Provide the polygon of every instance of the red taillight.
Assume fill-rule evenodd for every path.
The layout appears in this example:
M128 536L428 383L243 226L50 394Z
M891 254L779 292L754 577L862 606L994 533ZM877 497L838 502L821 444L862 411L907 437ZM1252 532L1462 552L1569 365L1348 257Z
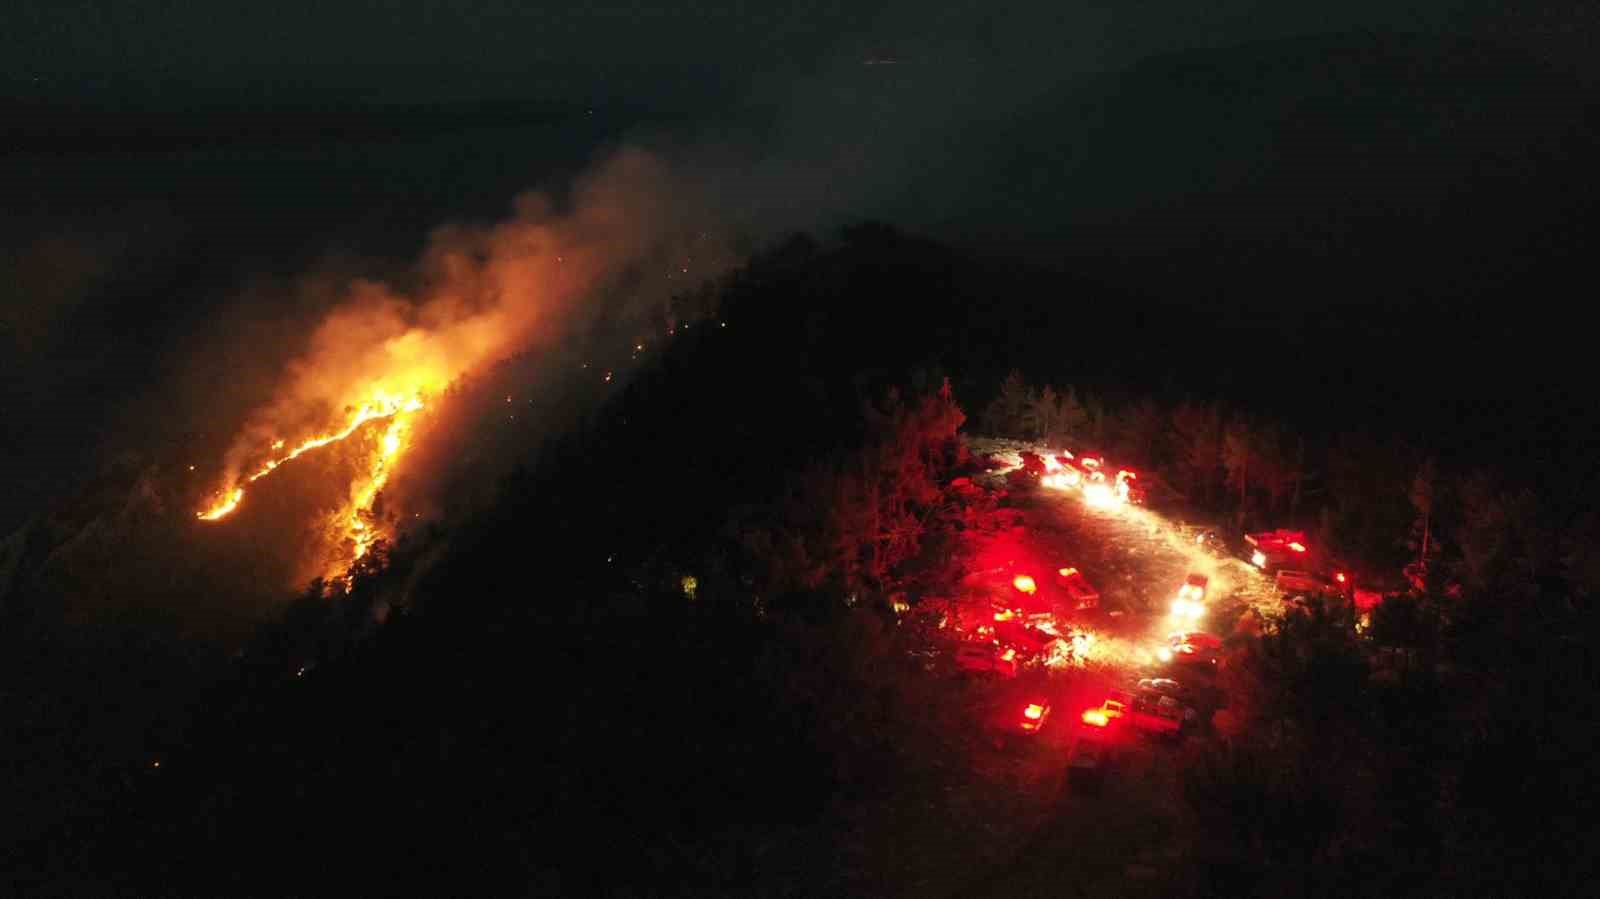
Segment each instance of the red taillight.
M1030 704L1025 707L1023 714L1026 718L1032 720L1038 720L1044 715L1044 707L1039 704Z
M1108 725L1109 718L1102 709L1089 709L1084 712L1082 716L1082 721L1088 725L1098 727L1104 727Z

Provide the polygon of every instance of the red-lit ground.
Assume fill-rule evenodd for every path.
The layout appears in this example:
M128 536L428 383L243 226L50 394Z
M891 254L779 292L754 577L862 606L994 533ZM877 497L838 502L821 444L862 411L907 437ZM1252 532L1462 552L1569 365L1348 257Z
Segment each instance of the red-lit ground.
M1101 593L1101 608L1072 615L1069 625L1094 637L1082 662L1030 667L1010 682L950 676L949 699L934 712L939 729L953 736L949 764L924 791L839 810L854 826L854 859L841 872L840 890L876 895L1170 895L1184 851L1175 764L1180 745L1146 739L1121 723L1121 764L1097 796L1068 789L1066 764L1082 711L1105 700L1107 691L1147 676L1170 676L1203 689L1207 682L1159 661L1152 652L1173 630L1205 630L1226 637L1248 610L1275 617L1281 604L1268 579L1242 561L1215 557L1180 536L1175 523L1143 507L1089 507L1079 491L1034 486L1009 492L1002 504L1019 514L1015 525L967 539L964 578L953 600L966 609L960 621L983 621L990 595L1007 596L1018 574L1033 577L1038 601L1058 600L1057 569L1077 567ZM1053 703L1051 719L1038 734L996 746L995 724L1039 694ZM1190 571L1208 575L1206 619L1179 627L1169 617L1172 601ZM998 454L1020 464L1016 451L1030 447L1012 442L972 440L974 455ZM1004 470L976 479L985 490L1006 490ZM1211 696L1198 706L1202 719L1209 717ZM1188 739L1206 739L1204 726Z

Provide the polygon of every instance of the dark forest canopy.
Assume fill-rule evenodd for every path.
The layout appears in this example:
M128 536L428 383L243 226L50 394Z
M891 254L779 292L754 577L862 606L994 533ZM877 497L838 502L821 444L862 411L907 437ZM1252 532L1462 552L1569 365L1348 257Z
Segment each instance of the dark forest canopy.
M40 720L74 716L109 690L127 690L129 723L88 716L34 735L22 755L35 796L5 867L27 885L96 891L396 890L510 883L540 891L744 892L787 882L850 892L849 844L835 817L840 806L936 785L966 764L936 716L950 694L922 668L914 630L895 626L887 594L942 575L914 557L945 555L942 484L964 464L951 442L963 415L997 395L993 373L1035 353L1107 399L1093 377L1103 344L1052 357L1057 332L994 315L982 297L1054 284L1045 273L979 266L952 250L881 227L860 227L827 244L796 237L757 257L716 288L679 298L685 333L570 433L541 445L479 514L374 552L343 599L309 594L263 628L234 662L111 627L14 647L37 683ZM1306 893L1312 871L1353 892L1418 889L1418 851L1450 886L1529 884L1562 893L1582 877L1565 817L1495 814L1533 792L1559 812L1582 800L1575 727L1585 732L1592 694L1575 690L1566 703L1539 702L1582 670L1593 611L1575 581L1530 578L1522 544L1489 547L1455 524L1455 537L1478 566L1463 598L1413 597L1377 616L1377 634L1409 661L1394 683L1368 678L1367 651L1336 613L1294 617L1239 645L1230 669L1235 739L1186 760L1182 790L1207 837L1171 876L1172 889ZM595 845L632 847L628 864L592 862ZM106 670L151 672L131 681L105 676ZM1484 850L1514 844L1515 859Z

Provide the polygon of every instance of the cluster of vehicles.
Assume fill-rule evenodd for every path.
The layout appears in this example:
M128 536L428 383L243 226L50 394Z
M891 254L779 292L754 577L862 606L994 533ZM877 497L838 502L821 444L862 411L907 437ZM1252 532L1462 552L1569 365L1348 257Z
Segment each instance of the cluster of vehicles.
M1138 473L1128 469L1117 469L1114 473L1103 457L1096 455L1075 456L1071 451L1063 449L1060 454L1037 457L1038 462L1024 456L1024 468L1040 478L1041 485L1057 489L1081 489L1085 501L1092 505L1109 506L1125 503L1137 504L1144 501L1144 492L1138 485Z
M1274 585L1286 600L1299 601L1318 597L1351 600L1358 591L1348 565L1319 551L1301 530L1281 529L1245 534L1238 543L1230 543L1215 526L1195 525L1180 528L1185 538L1218 557L1237 557L1272 578Z
M1067 776L1075 787L1094 789L1100 787L1135 734L1171 741L1179 739L1197 724L1198 717L1190 691L1172 678L1143 678L1127 689L1111 689L1103 701L1084 710L1068 725ZM1042 693L1034 692L1006 704L1000 720L1000 740L1035 738L1052 719L1053 703Z
M1314 594L1349 597L1354 592L1354 585L1343 565L1314 551L1304 532L1281 529L1248 535L1244 537L1251 564L1266 574L1273 575L1276 586L1286 595L1309 595Z
M1050 595L1043 595L1038 580L1027 574L1017 574L1011 581L1011 589L1005 596L993 598L990 605L990 620L983 620L970 627L958 628L968 638L956 648L955 661L958 669L968 672L997 674L1004 677L1015 677L1024 666L1031 663L1080 657L1086 652L1093 639L1090 634L1062 623L1069 613L1095 609L1099 606L1100 594L1076 567L1065 566L1057 569Z
M1210 709L1218 699L1213 675L1222 660L1222 639L1204 630L1213 583L1207 574L1192 571L1178 584L1165 614L1171 633L1155 647L1146 676L1106 692L1096 704L1060 711L1042 690L1011 694L998 711L1000 730L1012 738L1029 740L1046 730L1068 737L1067 770L1071 784L1096 788L1114 767L1132 735L1177 740L1201 723L1199 708ZM1101 594L1076 566L1064 565L1047 578L1016 574L1009 597L995 601L993 622L968 632L970 638L956 646L955 660L959 670L1015 678L1030 664L1088 637L1057 624L1075 613L1100 608ZM1320 596L1348 599L1358 593L1345 565L1316 551L1303 531L1280 529L1225 538L1217 527L1198 526L1185 529L1184 537L1214 556L1239 558L1269 577L1287 601ZM1137 473L1109 466L1097 455L1077 456L1065 450L1055 456L1023 453L1023 474L1037 477L1043 487L1077 490L1091 507L1142 502Z

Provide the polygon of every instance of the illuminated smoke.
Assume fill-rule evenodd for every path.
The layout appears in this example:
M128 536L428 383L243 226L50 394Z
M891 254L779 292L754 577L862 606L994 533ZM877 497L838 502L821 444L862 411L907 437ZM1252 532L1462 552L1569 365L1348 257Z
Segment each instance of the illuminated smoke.
M654 155L630 150L617 153L575 184L563 202L540 194L518 198L512 219L492 226L448 226L435 231L419 261L402 282L358 281L306 337L304 348L286 365L269 402L252 412L227 454L217 488L195 514L212 522L231 515L282 466L334 444L353 443L370 428L383 428L350 486L329 546L330 574L341 571L389 532L375 510L381 492L404 467L404 452L417 428L426 427L430 402L463 377L531 347L552 347L573 334L599 309L620 303L664 303L671 292L691 286L682 247L710 231L709 205ZM674 276L648 277L653 270Z

